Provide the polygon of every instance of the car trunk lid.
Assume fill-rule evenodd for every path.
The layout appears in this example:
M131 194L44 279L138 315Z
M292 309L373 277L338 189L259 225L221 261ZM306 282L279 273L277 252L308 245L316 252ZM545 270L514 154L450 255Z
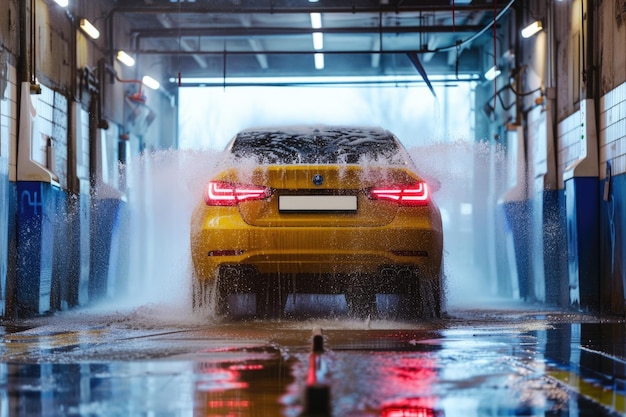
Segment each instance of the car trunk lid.
M241 202L238 206L244 221L251 225L279 227L283 226L318 227L381 226L390 223L397 213L398 205L393 202L370 199L369 190L373 187L395 184L412 184L420 179L403 166L364 166L356 165L280 165L258 166L247 175L239 170L231 170L222 178L226 181L266 186L272 190L268 199Z

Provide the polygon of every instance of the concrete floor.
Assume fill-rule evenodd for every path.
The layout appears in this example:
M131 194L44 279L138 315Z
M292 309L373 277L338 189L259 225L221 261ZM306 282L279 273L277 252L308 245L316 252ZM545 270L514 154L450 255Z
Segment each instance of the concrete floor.
M146 306L129 310L125 309L70 311L32 320L0 323L0 416L331 416L340 417L363 416L399 417L438 416L623 416L626 412L626 324L618 319L500 301L486 307L462 306L450 308L447 318L421 323L411 323L389 320L354 320L339 314L305 316L275 321L240 320L224 322L166 306Z

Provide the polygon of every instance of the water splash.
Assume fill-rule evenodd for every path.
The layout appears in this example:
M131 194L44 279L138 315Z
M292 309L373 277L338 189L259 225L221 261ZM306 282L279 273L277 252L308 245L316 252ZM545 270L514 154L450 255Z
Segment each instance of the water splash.
M189 242L189 222L193 208L202 197L204 185L218 170L224 155L220 152L209 150L194 151L188 150L164 150L162 151L146 152L123 168L128 190L127 230L123 233L129 253L127 295L123 301L134 305L155 304L171 305L191 309L190 281L191 269Z
M440 143L427 146L410 148L409 152L421 175L440 183L440 189L432 195L441 210L444 233L444 269L446 277L446 290L448 305L482 299L493 294L496 277L497 261L496 249L497 207L506 190L506 152L503 146L485 141L479 142L459 140L454 142Z
M211 150L165 150L145 153L125 167L123 172L128 188L128 229L123 234L130 252L128 271L128 293L122 302L132 306L157 305L169 305L172 309L191 312L191 268L189 238L189 222L192 210L202 196L202 191L208 179L219 172L227 156L222 152ZM498 177L503 175L505 158L502 147L484 142L455 142L408 148L422 176L438 180L441 188L433 196L441 210L444 223L444 254L447 285L448 305L470 296L480 296L489 292L495 275L494 242L490 239L483 241L484 236L491 236L495 218L493 214L498 199L503 193Z

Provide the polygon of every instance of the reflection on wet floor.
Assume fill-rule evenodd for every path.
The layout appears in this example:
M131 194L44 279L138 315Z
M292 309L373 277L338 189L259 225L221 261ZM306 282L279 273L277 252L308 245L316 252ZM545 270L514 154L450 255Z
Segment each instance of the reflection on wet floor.
M114 316L67 314L2 329L0 349L0 416L42 415L63 416L304 416L327 409L323 406L311 407L306 401L323 401L324 395L306 396L311 384L327 387L329 413L320 415L397 417L404 416L609 416L626 414L626 330L623 323L560 312L534 312L491 310L458 310L445 319L424 323L411 323L380 320L360 321L343 318L316 318L304 320L215 322L209 324L181 318L164 322L147 319L151 312ZM312 353L314 334L323 338L323 349Z
M592 398L609 409L620 411L622 415L626 413L626 328L624 323L578 323L555 325L553 329L545 335L545 354L548 360L548 374L585 396Z

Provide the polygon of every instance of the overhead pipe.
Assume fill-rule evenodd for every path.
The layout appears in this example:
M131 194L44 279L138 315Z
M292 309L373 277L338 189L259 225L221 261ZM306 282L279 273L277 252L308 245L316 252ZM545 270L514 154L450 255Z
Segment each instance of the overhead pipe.
M432 52L440 52L457 48L463 44L470 43L479 37L494 26L514 4L516 0L512 0L494 17L495 18L481 30L470 37L464 40L458 40L455 44L439 48L437 48ZM491 11L492 9L488 9Z
M115 77L118 82L125 83L138 84L138 91L135 93L129 95L128 97L131 101L139 103L146 103L146 97L143 93L143 81L138 79L122 79L115 73Z

